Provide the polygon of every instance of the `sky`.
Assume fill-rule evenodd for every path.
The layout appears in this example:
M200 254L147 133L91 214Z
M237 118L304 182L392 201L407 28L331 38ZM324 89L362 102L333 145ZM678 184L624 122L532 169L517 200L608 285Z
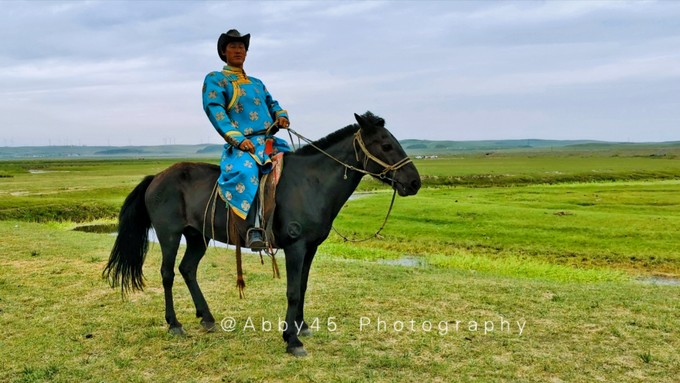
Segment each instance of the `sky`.
M399 139L460 140L541 139L588 139L629 142L680 141L680 2L670 1L249 1L0 1L0 146L49 145L145 145L223 143L202 110L201 89L205 74L223 67L215 46L220 34L232 28L252 34L245 72L262 80L291 118L291 128L314 140L355 122L353 114L369 110L385 119L388 128Z

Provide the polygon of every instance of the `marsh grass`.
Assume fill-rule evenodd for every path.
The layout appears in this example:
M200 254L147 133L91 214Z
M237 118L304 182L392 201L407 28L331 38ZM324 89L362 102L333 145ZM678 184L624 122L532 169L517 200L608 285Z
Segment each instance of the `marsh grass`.
M424 188L416 197L399 199L386 230L384 240L357 245L365 257L375 251L386 251L377 257L396 258L406 255L429 256L432 264L483 270L504 268L510 273L519 264L540 266L544 264L583 268L614 268L649 274L658 273L680 275L680 250L677 239L680 222L680 200L676 193L680 180L646 180L590 183L566 183L484 188L474 187ZM115 220L125 195L146 175L156 173L168 167L175 160L122 160L110 161L81 160L77 161L30 161L0 162L0 170L14 176L0 183L0 218L40 222L58 221L87 223L98 219ZM568 156L562 153L562 157L551 154L542 156L510 155L448 157L437 160L417 160L416 164L424 176L466 176L475 174L514 173L531 175L613 171L651 175L655 172L673 173L680 165L680 160L637 156L631 152L629 157L597 156ZM379 195L348 202L335 224L341 231L361 237L368 235L380 225L390 197ZM371 189L376 182L368 177L362 182L363 188ZM339 239L333 235L328 245L339 246ZM526 266L521 274L533 275L532 266ZM38 169L43 173L29 173Z
M105 218L112 219L117 217L122 202L127 194L148 174L156 174L171 165L177 160L141 160L69 160L15 161L0 161L0 171L12 176L11 179L0 181L0 220L12 219L37 222L64 221L85 222Z
M563 282L534 279L518 279L433 267L402 267L348 259L332 252L319 254L312 271L307 308L307 320L319 319L317 334L305 340L310 357L298 360L286 355L276 324L285 311L285 279L272 279L270 264L261 265L257 256L246 256L246 299L238 300L232 251L211 248L199 270L199 279L216 318L233 317L239 326L233 332L202 333L184 283L177 276L175 292L178 315L188 331L189 337L168 336L163 318L163 296L159 273L160 257L158 245L152 247L145 266L147 290L123 300L100 279L101 269L114 238L110 235L73 232L64 224L52 226L14 221L0 223L0 253L0 324L4 330L0 336L0 381L27 382L118 381L122 382L315 381L641 381L672 382L680 371L680 361L676 351L680 347L678 287L642 285L626 281L594 282ZM275 329L266 332L261 324L270 321ZM40 249L40 257L32 257L27 249ZM445 334L436 327L443 322L449 328ZM526 321L521 336L516 322ZM500 331L502 318L512 324ZM434 330L423 330L423 324L430 322ZM478 324L476 331L471 330L470 321ZM245 327L250 317L254 327ZM331 332L329 318L336 327Z
M383 233L383 240L354 244L348 253L363 258L396 258L406 255L429 256L432 263L474 269L472 264L484 257L479 265L482 269L507 270L514 275L522 274L536 276L531 269L537 266L548 264L580 268L608 268L646 274L662 273L680 276L680 198L677 192L680 181L631 182L542 185L508 188L458 188L424 189L414 198L398 199L389 222ZM378 193L372 196L349 201L335 222L336 228L344 234L359 238L370 236L381 224L390 200L388 193ZM325 245L341 246L343 242L335 234Z
M162 171L175 160L67 161L32 161L0 162L0 207L0 381L21 382L119 381L124 382L310 381L539 381L638 381L673 382L680 372L679 287L641 284L633 278L640 274L680 275L678 159L633 155L572 155L564 152L533 157L518 153L463 156L416 162L423 177L451 179L451 185L427 180L419 195L398 200L382 239L359 244L343 243L335 234L321 247L311 275L307 304L307 321L318 319L316 335L305 341L310 357L296 360L286 355L276 322L285 314L285 278L273 279L269 262L261 265L258 256L246 256L246 299L238 300L233 253L212 247L199 267L199 280L216 318L233 317L240 327L235 331L201 332L188 292L178 272L175 281L176 309L190 336L173 338L165 331L159 245L152 245L145 267L148 288L124 301L99 278L114 240L112 235L73 231L79 225L113 225L124 197L146 175ZM364 238L379 227L390 200L388 193L382 193L348 202L335 224L345 234ZM412 267L378 263L406 257L425 260ZM503 318L510 323L526 321L522 336L516 326L499 331ZM363 190L385 190L367 178L360 184ZM608 182L590 182L589 174L606 174ZM495 331L484 333L486 321L495 325ZM436 330L441 322L448 328L445 335ZM269 321L274 329L267 331L261 327ZM424 324L431 323L434 330L424 331ZM362 320L372 321L361 330ZM416 330L407 330L412 319ZM278 263L284 272L282 253Z
M541 153L509 152L442 157L438 159L415 160L415 164L424 176L423 183L427 186L466 186L470 187L513 186L542 184L625 181L680 179L680 160L675 156L661 157L647 154L643 155L634 151L624 151L620 153L599 152L558 151Z

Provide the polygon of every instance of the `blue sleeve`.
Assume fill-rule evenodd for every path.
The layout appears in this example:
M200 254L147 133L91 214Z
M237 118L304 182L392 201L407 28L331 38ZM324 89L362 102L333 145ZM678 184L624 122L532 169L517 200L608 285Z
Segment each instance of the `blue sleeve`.
M237 146L246 138L236 127L227 113L228 100L228 91L230 84L228 80L218 72L211 72L205 77L202 94L203 106L205 112L208 118L215 129L229 144Z
M261 85L264 91L265 97L265 104L266 104L271 117L274 122L275 122L277 118L282 116L289 119L287 111L282 108L277 101L273 99L273 98L262 81L257 80Z

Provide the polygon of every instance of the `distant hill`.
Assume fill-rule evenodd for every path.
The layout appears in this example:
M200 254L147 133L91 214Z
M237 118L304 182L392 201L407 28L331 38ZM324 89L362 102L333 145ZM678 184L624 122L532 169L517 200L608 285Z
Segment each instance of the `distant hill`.
M221 151L221 145L202 144L200 145L171 145L149 146L126 146L122 147L106 146L38 146L16 147L0 147L0 159L54 158L138 158L155 157L188 158L213 157Z
M468 141L436 141L408 139L400 142L406 151L413 149L418 150L455 151L482 150L496 150L526 148L541 148L562 147L575 145L594 144L607 144L606 142L587 140L544 140L534 139L512 140L490 140Z
M115 149L109 149L100 151L93 153L96 155L103 155L105 156L110 155L114 156L121 155L136 155L134 156L140 155L145 153L145 151L140 149L126 148L117 148Z
M626 143L589 140L543 140L535 139L513 140L450 141L422 140L408 139L400 142L409 155L441 155L478 152L568 150L593 151L637 149L642 150L656 149L660 150L671 149L675 151L680 151L680 141L652 143ZM155 157L176 158L215 158L219 156L223 145L211 144L194 145L125 146L121 147L105 146L37 146L15 147L0 147L0 160L40 158L151 158Z
M680 141L659 142L651 143L633 143L611 142L591 140L543 140L539 139L505 140L456 141L437 141L408 139L400 141L406 152L413 155L437 154L442 155L466 152L527 151L564 150L588 151L605 150L628 150L671 149L680 150Z
M602 142L586 143L568 146L571 148L578 149L587 149L591 150L604 149L610 149L614 147L621 148L649 149L654 148L680 148L680 141L666 141L668 142L650 143L614 143Z
M203 148L198 150L197 153L200 154L216 154L221 153L223 149L223 145L208 145Z

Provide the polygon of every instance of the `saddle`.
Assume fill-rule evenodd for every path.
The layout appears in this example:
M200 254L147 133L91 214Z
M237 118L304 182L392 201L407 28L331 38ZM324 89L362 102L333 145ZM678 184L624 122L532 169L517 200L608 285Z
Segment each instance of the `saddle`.
M277 248L273 231L273 218L276 205L276 188L279 181L283 165L283 153L279 153L272 157L272 168L270 172L262 176L260 182L258 191L259 207L260 222L263 229L255 229L264 231L263 237L267 246L266 253L270 255L272 262L272 267L273 277L280 278L279 269L275 257L275 250ZM227 206L228 215L227 220L227 227L228 235L234 239L237 271L237 288L239 292L239 297L244 299L244 295L245 282L243 276L241 247L237 225L238 216ZM220 196L226 203L226 201L220 192L215 193ZM264 262L260 251L261 261L263 264ZM217 183L214 188L219 189Z
M270 172L261 177L258 193L261 224L264 231L263 237L265 241L270 249L276 249L277 247L273 230L273 221L276 204L276 189L280 178L283 165L283 153L279 153L272 157L272 168Z

